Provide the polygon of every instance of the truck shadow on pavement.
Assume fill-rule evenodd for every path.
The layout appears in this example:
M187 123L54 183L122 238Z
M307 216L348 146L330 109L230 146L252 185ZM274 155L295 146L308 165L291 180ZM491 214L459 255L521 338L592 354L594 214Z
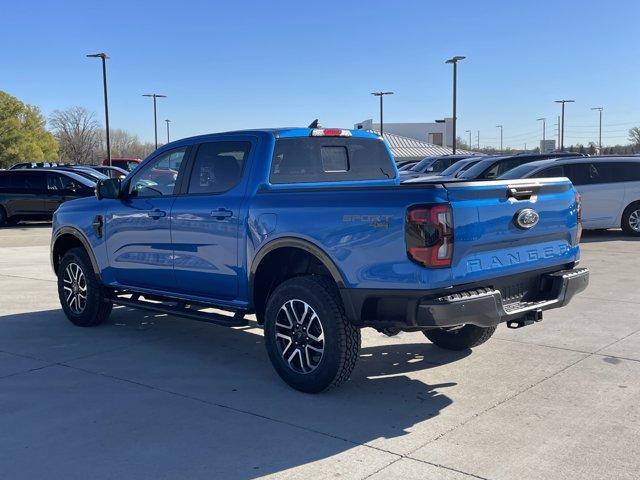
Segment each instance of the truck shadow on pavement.
M426 383L416 378L415 372L432 370L465 357L471 352L447 352L432 345L418 333L391 338L368 334L351 381L334 391L312 396L292 390L281 381L272 368L265 351L261 331L253 326L231 329L119 307L115 308L108 322L96 328L85 329L72 326L59 309L0 317L0 352L7 352L7 358L33 359L34 368L0 372L0 426L0 450L9 454L8 472L37 475L36 465L48 465L46 472L69 478L85 471L87 478L102 478L114 473L106 467L112 459L134 467L126 476L198 478L254 478L298 467L318 473L310 464L339 455L365 462L362 455L377 456L382 465L394 456L358 446L364 444L377 445L384 440L384 450L406 435L417 425L436 417L453 402L445 392L455 382ZM75 452L67 447L69 441L81 435L84 453L94 460L81 467L71 460ZM421 443L438 433L422 424ZM104 398L96 403L96 391L104 390ZM116 426L101 419L117 419ZM137 457L140 447L147 453Z

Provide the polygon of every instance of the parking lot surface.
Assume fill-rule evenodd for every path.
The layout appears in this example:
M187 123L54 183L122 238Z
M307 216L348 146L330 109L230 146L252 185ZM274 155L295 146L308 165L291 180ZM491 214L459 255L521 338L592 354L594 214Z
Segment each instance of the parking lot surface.
M60 309L48 255L50 224L31 224L0 230L0 479L142 479L346 478L351 479L637 479L640 471L640 242L617 231L586 233L582 244L582 265L592 268L590 288L564 309L547 312L542 323L514 331L501 326L492 340L471 352L447 352L432 345L419 333L402 333L393 339L366 329L360 359L350 381L338 390L319 395L306 395L288 388L271 369L263 344L262 331L254 326L232 329L117 307L106 324L88 330L71 326Z

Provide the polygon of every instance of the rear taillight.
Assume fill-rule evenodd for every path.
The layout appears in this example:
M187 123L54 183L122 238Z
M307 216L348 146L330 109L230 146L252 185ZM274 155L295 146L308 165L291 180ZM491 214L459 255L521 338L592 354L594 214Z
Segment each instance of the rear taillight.
M408 209L406 221L405 235L408 255L411 260L425 267L441 268L450 266L453 255L453 222L451 206L442 204L431 206L415 206Z
M351 131L346 129L332 128L327 128L323 129L315 129L311 130L311 136L318 137L327 137L331 136L348 137L352 136Z
M577 191L575 194L576 210L577 224L576 237L575 241L576 245L580 243L583 228L582 223L582 209L581 196Z

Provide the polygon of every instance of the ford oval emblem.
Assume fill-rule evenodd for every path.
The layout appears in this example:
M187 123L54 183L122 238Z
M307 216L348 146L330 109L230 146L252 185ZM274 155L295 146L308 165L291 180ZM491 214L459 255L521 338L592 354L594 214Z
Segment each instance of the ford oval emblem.
M514 222L517 227L521 229L530 229L534 227L539 221L539 214L535 210L528 208L519 211L515 214L514 218Z

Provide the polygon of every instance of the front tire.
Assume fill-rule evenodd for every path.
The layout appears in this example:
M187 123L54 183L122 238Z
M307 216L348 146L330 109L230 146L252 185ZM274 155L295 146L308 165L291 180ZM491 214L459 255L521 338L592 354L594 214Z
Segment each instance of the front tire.
M361 340L360 330L352 325L346 317L338 289L330 279L318 276L300 276L285 281L276 288L268 300L265 315L265 342L268 354L277 373L288 385L297 390L308 393L318 393L338 386L348 380L357 361Z
M622 218L622 222L621 227L625 233L635 236L640 236L640 202L637 202L628 206L623 213Z
M58 270L58 290L60 303L68 319L75 325L83 327L89 327L101 324L108 318L113 306L112 302L108 301L103 288L93 270L90 259L83 248L74 248L66 252L61 261Z
M497 327L481 327L474 325L468 324L459 327L451 328L443 328L423 330L423 334L434 344L443 349L458 351L465 350L478 346L486 342L493 334Z

